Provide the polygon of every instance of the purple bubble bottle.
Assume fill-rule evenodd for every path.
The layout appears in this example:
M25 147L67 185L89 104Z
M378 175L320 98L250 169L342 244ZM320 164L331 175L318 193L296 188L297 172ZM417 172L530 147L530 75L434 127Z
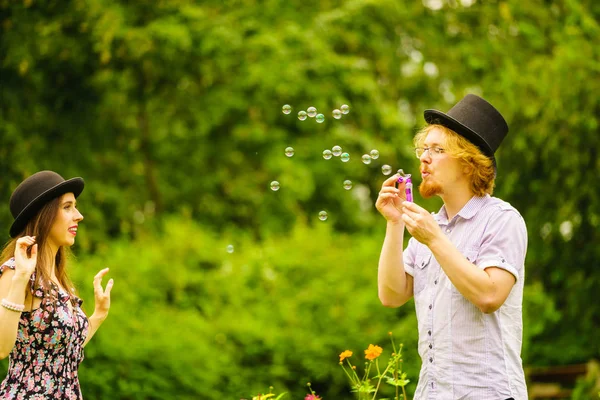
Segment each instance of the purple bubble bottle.
M410 202L413 202L413 198L412 189L413 187L410 175L406 180L405 189L406 196L406 200Z
M411 178L411 174L405 174L403 170L399 169L397 173L399 174L398 180L395 183L395 187L398 188L399 184L400 183L404 181L406 182L405 187L406 200L412 202L413 202L413 196L412 191L413 187Z

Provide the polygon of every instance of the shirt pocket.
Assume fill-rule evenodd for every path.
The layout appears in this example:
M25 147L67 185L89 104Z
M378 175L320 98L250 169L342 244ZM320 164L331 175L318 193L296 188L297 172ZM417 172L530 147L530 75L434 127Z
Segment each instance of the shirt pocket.
M423 252L418 254L417 255L414 267L414 295L418 294L426 287L429 268L428 268L431 263L432 255L430 252Z

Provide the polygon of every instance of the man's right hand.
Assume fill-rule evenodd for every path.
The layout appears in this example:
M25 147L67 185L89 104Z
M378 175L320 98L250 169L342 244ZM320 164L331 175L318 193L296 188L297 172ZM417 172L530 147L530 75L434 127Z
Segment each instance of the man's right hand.
M388 222L403 223L402 218L402 202L406 200L405 189L405 182L400 182L397 189L394 185L400 176L396 174L384 181L376 202L376 208L385 218Z
M35 270L37 262L37 254L38 246L36 243L34 236L25 236L18 239L16 243L15 254L15 262L16 262L14 279L23 279L28 280ZM28 250L31 246L30 257L28 254Z

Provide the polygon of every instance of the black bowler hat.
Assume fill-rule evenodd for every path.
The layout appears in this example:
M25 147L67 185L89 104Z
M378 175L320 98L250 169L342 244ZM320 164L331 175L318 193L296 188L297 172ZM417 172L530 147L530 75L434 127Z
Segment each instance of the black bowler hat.
M37 214L46 203L66 193L73 193L76 199L84 188L84 180L78 177L66 180L56 172L50 171L40 171L29 177L19 184L12 194L10 200L10 211L15 219L10 229L10 236L14 238L24 230L29 220Z
M496 164L494 154L507 134L509 129L505 120L498 110L485 100L473 94L468 94L446 113L436 110L429 109L424 111L424 116L427 123L432 124L439 124L444 126L464 137L476 146Z

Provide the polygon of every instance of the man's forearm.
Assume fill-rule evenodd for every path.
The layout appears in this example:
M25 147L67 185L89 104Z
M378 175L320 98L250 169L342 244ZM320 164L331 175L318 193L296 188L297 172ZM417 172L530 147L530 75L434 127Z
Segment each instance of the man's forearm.
M479 308L483 310L490 297L494 294L494 285L492 280L488 274L465 258L449 239L445 235L441 235L429 244L429 248L445 273L460 293L472 303Z
M403 260L403 245L404 223L400 222L397 223L387 222L386 233L379 261L378 272L378 290L379 298L383 305L390 307L397 307L405 303L410 299L412 293L407 284L407 280Z

